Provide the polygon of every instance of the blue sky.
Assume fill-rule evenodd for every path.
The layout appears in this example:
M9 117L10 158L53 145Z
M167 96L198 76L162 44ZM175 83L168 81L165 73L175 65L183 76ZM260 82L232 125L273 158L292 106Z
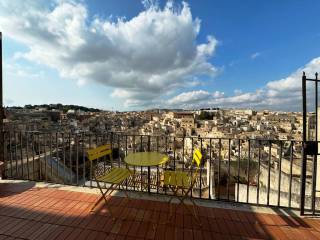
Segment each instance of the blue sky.
M291 0L279 1L234 0L224 1L173 1L173 3L165 1L92 0L90 1L35 1L31 4L26 4L21 1L0 1L0 29L3 33L4 69L4 91L5 105L16 105L54 103L77 104L92 107L121 110L142 109L156 107L188 108L207 107L233 107L284 110L300 110L300 77L303 70L312 75L320 69L320 35L318 13L320 2Z

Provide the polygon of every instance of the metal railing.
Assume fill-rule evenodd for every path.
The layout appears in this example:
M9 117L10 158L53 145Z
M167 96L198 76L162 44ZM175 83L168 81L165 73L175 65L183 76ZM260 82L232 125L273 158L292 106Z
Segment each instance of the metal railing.
M142 191L160 194L170 194L169 190L158 184L162 177L163 171L169 169L184 171L189 170L191 157L194 149L198 148L203 152L203 157L200 174L192 193L192 197L204 199L230 201L261 205L299 208L300 200L301 150L303 145L298 141L251 139L182 137L135 135L128 135L121 133L89 134L75 134L59 132L42 133L38 132L4 132L5 149L4 153L6 177L12 179L21 179L50 182L62 184L92 187L96 186L92 176L92 163L86 158L86 150L107 143L111 144L113 151L113 158L104 157L99 160L99 170L104 171L114 166L125 166L124 158L128 153L143 151L157 151L168 155L170 160L165 166L151 169L150 181L154 184L149 188L144 188L142 181L138 184L134 181L128 181L126 187L133 191ZM314 196L312 192L313 186L313 158L308 158L306 176L306 207L312 207L311 200ZM134 167L134 171L140 180L144 179L148 176L144 168ZM316 198L315 207L319 210L319 202Z

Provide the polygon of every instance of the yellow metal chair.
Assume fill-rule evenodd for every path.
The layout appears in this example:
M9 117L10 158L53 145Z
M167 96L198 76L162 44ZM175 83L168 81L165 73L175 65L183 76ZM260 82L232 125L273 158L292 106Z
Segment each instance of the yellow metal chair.
M172 207L171 203L173 199L178 199L180 204L186 207L186 208L196 219L200 225L200 222L196 210L196 205L193 199L190 194L196 182L200 168L202 157L201 151L196 148L193 154L193 158L189 173L181 171L164 171L164 186L172 190L173 194L168 202L170 209L169 220L172 216ZM193 209L192 211L186 203L185 205L185 200L191 200ZM193 168L194 163L196 166L195 171Z
M129 197L125 189L123 184L133 172L126 168L112 168L109 172L105 172L97 175L98 170L96 162L93 166L93 175L99 189L102 195L96 202L90 211L94 211L94 208L104 199L106 203L108 209L113 217L114 219L114 214L112 213L111 208L108 208L108 202L106 196L111 195L113 191L117 189L118 186L122 188L127 198ZM110 144L106 144L93 149L87 150L88 159L91 161L97 160L102 157L109 155L112 161L112 150ZM101 186L100 182L102 182L110 184L110 187L104 192Z

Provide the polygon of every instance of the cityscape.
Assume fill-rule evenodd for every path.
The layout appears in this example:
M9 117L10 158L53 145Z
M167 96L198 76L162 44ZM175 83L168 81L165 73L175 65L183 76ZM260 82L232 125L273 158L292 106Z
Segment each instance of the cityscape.
M10 129L18 131L56 131L78 133L103 133L107 131L116 132L121 132L129 134L138 134L155 136L160 135L167 135L173 137L189 137L193 136L213 138L259 139L266 140L290 140L301 141L302 133L302 112L280 112L268 110L263 110L259 111L248 109L218 109L181 110L159 109L140 111L121 112L115 111L105 111L74 106L73 109L59 109L59 104L49 104L51 105L18 108L12 107L8 107L5 111L6 118L5 123L5 129ZM309 113L309 132L310 140L314 137L315 113Z

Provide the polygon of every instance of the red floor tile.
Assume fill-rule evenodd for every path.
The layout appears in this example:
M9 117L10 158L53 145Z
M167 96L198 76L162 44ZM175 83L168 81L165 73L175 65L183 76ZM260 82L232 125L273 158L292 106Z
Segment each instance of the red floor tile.
M35 240L66 239L70 240L77 239L198 239L320 239L320 219L304 219L296 217L286 217L281 215L254 213L235 210L207 208L203 207L198 208L200 223L184 208L172 204L172 218L168 218L170 209L167 203L137 199L128 201L124 198L110 197L108 204L115 213L116 218L112 219L109 211L104 202L97 207L94 212L90 212L91 207L100 195L82 193L46 188L34 188L28 189L8 184L2 185L0 182L0 220L1 224L0 233L0 239L26 239Z

